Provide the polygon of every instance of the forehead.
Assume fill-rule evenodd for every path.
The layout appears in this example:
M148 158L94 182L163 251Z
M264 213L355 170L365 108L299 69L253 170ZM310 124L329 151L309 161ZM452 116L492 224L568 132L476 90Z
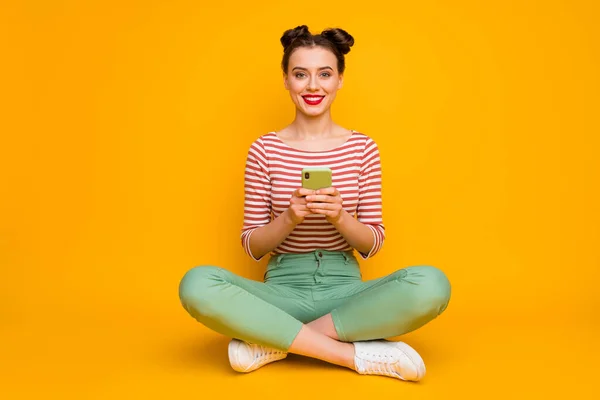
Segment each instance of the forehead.
M295 50L291 55L289 59L289 68L300 67L311 69L316 69L322 67L329 66L336 70L337 70L337 60L334 54L330 51L321 47L316 46L314 47L302 47Z

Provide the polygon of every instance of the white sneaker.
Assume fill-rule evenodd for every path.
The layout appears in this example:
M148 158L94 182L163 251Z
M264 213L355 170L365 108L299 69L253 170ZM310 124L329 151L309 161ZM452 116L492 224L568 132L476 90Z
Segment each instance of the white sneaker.
M372 341L363 341L353 342L355 349L355 369L360 374L383 375L396 378L407 381L418 381L424 377L426 371L424 363L420 355L406 343L382 340L376 340Z
M228 349L229 360L232 367L235 371L242 372L251 372L269 363L286 358L288 353L283 351L256 344L252 344L236 339L232 339L229 344Z

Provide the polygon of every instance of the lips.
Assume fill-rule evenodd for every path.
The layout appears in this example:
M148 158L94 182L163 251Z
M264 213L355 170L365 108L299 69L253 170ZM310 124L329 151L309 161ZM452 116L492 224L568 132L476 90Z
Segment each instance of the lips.
M302 97L307 104L310 105L317 105L321 103L325 96L309 95L304 95L306 96L302 96Z

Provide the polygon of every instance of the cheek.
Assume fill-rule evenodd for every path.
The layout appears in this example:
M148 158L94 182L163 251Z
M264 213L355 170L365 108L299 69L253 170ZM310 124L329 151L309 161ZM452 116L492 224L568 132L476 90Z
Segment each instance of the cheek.
M327 82L327 83L322 85L323 88L329 93L333 95L336 93L339 88L339 84L338 81L333 81L331 82Z
M330 85L325 88L325 90L328 92L331 97L335 97L336 94L338 90L338 85L336 84L334 85Z
M301 93L304 89L304 84L298 81L292 81L287 83L290 91L293 93Z

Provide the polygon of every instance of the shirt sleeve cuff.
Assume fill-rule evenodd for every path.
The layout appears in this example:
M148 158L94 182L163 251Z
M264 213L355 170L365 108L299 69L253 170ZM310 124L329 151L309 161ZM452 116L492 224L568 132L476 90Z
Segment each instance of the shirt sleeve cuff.
M369 252L369 253L366 254L362 252L358 252L362 259L365 260L370 258L374 256L379 250L381 246L381 242L379 238L378 231L377 233L376 228L371 225L366 225L371 229L373 236L373 245Z
M245 253L253 260L257 262L261 260L266 255L260 256L262 257L256 258L252 253L250 247L250 238L252 234L255 230L256 228L253 229L245 232L244 231L242 238L242 243Z

